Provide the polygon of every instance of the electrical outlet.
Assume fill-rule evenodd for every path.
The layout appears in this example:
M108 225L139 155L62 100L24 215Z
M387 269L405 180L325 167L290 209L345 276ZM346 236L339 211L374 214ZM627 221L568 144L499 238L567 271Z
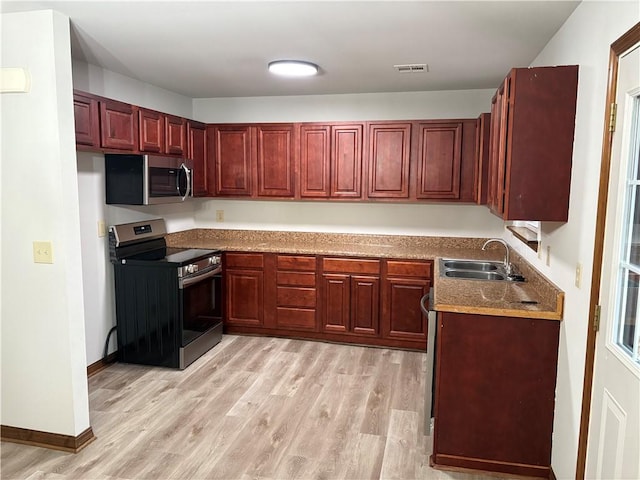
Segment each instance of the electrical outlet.
M546 265L549 266L550 266L550 254L551 248L549 244L546 248Z
M102 220L101 220L97 222L98 226L98 237L105 237L106 235L106 226L104 221Z
M581 288L582 267L581 263L577 263L576 267L575 278L575 285L577 288Z
M224 210L216 210L216 222L224 222Z
M51 264L53 263L52 250L52 246L51 242L45 242L33 241L33 253L34 263L42 263Z

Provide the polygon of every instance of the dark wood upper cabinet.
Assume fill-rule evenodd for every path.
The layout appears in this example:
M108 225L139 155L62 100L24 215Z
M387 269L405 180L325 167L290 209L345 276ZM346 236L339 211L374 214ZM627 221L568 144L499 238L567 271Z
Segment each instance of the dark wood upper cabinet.
M476 157L476 184L475 195L476 203L483 205L487 205L488 193L489 154L490 134L490 129L491 115L488 113L483 113L478 118L476 122L476 141L475 145Z
M294 197L295 154L294 135L294 126L290 123L280 125L259 125L255 126L257 165L257 196L272 197Z
M463 122L421 122L417 124L418 130L417 189L416 196L420 199L460 199L461 165L463 129Z
M488 203L491 211L506 220L567 221L569 200L578 78L578 66L568 66L524 68L512 69L498 90L492 102L489 187Z
M206 164L207 153L206 132L206 125L198 122L187 121L187 136L188 158L192 159L193 163L193 168L192 172L193 180L193 196L208 196L208 186Z
M186 119L170 115L165 115L165 153L175 155L186 155L187 151L187 136Z
M100 147L99 115L98 100L89 96L74 92L74 118L75 126L76 144L91 147Z
M362 165L363 124L354 124L352 125L340 125L332 126L331 131L331 154L330 163L331 167L330 196L336 198L361 198L362 194L362 180L363 176Z
M252 196L252 144L251 125L237 125L215 125L207 128L210 148L208 154L208 160L213 166L209 180L209 193L213 192L217 195ZM210 187L213 181L213 188Z
M305 124L300 126L300 167L299 171L300 181L300 195L303 199L307 197L314 198L328 198L330 195L330 178L331 166L330 162L331 154L331 127L328 125L307 125Z
M369 123L368 128L368 189L367 194L369 198L409 198L410 167L411 123L398 123L383 122L379 123Z
M99 103L101 135L101 147L107 149L113 149L131 151L138 151L138 128L137 107L129 104L112 100L101 99Z
M151 110L140 108L138 112L139 114L139 148L141 152L145 152L164 153L165 137L164 114Z

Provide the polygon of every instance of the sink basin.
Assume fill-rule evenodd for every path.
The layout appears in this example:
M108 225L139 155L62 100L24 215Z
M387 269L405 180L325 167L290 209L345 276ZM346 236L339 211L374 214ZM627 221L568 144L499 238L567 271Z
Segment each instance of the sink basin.
M498 268L503 265L499 262L482 261L464 260L448 260L443 262L443 264L446 269L461 270L467 270L485 272L490 272L498 270Z
M451 259L440 259L440 275L444 277L474 280L497 281L515 281L520 282L525 281L524 277L517 274L511 275L507 275L503 262L487 260Z
M445 270L444 275L447 277L461 278L468 279L492 280L503 281L507 279L506 275L496 272L492 271L464 270Z

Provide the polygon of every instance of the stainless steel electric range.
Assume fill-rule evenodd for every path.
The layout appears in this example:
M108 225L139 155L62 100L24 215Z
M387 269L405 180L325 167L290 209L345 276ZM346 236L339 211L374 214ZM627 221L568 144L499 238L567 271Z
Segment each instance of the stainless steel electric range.
M170 367L184 369L219 342L222 336L222 257L220 251L200 249L171 248L166 245L166 226L163 218L112 226L109 231L110 257L114 266L118 348L118 359L122 362Z

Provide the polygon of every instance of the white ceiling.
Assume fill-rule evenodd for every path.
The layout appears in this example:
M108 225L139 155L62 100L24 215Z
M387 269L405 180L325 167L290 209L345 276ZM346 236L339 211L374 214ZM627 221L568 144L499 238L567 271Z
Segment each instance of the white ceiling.
M579 1L345 1L59 1L18 1L2 0L2 12L51 8L68 15L71 20L72 55L76 58L192 98L445 90L495 88L512 67L529 65L577 6ZM267 62L277 59L302 59L320 65L321 75L311 78L283 79L267 73ZM430 67L428 73L396 73L393 64L426 63Z

